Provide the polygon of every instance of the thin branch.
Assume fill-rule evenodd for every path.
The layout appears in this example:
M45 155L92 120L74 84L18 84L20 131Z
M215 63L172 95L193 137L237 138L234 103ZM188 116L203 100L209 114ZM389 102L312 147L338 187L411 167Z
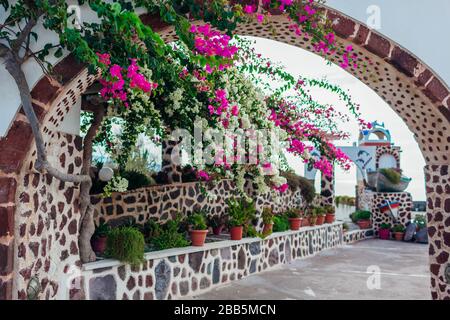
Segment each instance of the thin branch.
M37 21L33 18L31 18L26 24L24 28L20 33L18 37L13 42L11 48L13 52L18 53L19 50L22 45L29 35L31 31L35 26Z
M4 58L10 51L10 47L9 49L5 44L0 43L0 57Z
M37 154L35 165L36 170L43 172L45 171L56 178L64 182L81 183L92 179L87 175L76 175L64 173L55 168L48 162L43 138L40 130L39 123L32 105L32 99L29 87L24 73L21 67L20 60L12 50L3 45L0 45L0 56L4 57L5 62L5 66L7 70L13 78L18 88L23 108L31 127L35 139Z

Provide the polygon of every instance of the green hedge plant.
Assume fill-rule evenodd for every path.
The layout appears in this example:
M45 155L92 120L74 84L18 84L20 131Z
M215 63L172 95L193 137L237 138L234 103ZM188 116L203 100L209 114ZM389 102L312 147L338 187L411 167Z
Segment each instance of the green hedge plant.
M290 227L288 219L285 215L275 215L274 218L273 232L282 232L286 231L290 229Z
M180 228L183 224L183 219L180 214L175 219L169 220L164 224L158 226L154 232L154 236L149 239L151 245L154 249L159 250L169 249L172 248L185 247L189 245L189 243L186 239L184 233L180 232Z

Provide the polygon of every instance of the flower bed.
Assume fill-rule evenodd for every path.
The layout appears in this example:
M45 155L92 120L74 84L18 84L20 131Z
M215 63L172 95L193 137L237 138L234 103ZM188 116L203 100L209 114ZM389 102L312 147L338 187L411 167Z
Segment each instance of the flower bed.
M84 264L81 273L80 288L71 290L78 290L77 298L94 300L99 299L169 299L180 298L205 292L216 286L256 273L271 269L279 265L288 263L292 260L314 255L323 250L343 245L342 223L334 223L326 225L302 228L298 231L276 232L264 239L256 238L247 238L237 241L227 240L208 242L202 247L193 247L177 248L146 253L144 262L135 266L127 265L115 260L110 259Z

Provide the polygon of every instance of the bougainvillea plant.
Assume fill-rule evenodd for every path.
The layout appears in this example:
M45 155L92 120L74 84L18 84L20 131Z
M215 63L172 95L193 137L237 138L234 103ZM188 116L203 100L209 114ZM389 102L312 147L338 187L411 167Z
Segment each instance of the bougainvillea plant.
M37 154L35 169L67 182L80 184L80 209L81 213L79 245L81 261L86 262L96 260L90 244L90 239L94 231L93 214L89 193L92 183L89 173L92 161L92 142L103 140L105 146L112 147L110 130L114 119L120 118L122 125L121 142L117 162L123 166L139 135L151 131L162 137L177 127L192 130L195 121L201 119L207 127L222 129L231 128L259 129L264 128L286 129L273 123L262 109L268 106L279 115L279 110L271 106L245 78L236 66L239 48L231 42L233 32L239 23L244 23L249 19L255 19L260 23L270 23L270 12L275 9L283 12L291 18L293 32L303 37L311 37L318 54L325 56L342 55L345 67L354 63L357 58L349 47L345 52L340 52L321 10L311 0L264 0L262 8L243 6L236 1L216 0L203 1L191 0L143 0L108 2L100 0L78 0L78 4L90 19L85 21L70 10L68 1L58 0L0 0L5 16L0 25L0 57L19 88L24 112L30 123L36 144ZM63 75L54 73L49 57L53 54L57 59L69 53L86 65L91 73L99 75L99 94L86 98L82 109L92 111L92 119L83 141L83 163L80 175L69 174L54 167L48 160L40 125L33 108L31 94L23 69L24 62L34 59L48 76L57 78ZM232 174L240 189L247 173L254 174L255 181L264 189L269 185L279 191L286 191L286 185L270 162L261 162L257 159L248 167L228 163L225 150L218 149L215 155L218 160L213 166L215 171ZM137 10L155 16L168 25L172 25L179 40L175 45L165 43L159 34L141 20ZM43 29L57 36L55 43L45 43L39 36ZM232 80L247 91L248 97L239 97L243 92L234 92L229 87ZM290 137L290 148L297 148L294 152L299 153L301 140ZM211 178L207 171L198 171L199 177L206 180ZM328 155L341 156L331 146ZM192 25L192 20L203 20L201 25ZM244 155L249 161L253 155ZM266 176L272 177L267 185Z

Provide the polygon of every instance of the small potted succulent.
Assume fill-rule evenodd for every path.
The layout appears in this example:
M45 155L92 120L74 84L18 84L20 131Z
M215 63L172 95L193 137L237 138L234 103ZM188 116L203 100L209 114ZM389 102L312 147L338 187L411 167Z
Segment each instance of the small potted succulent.
M96 225L95 231L92 238L92 247L95 253L101 255L105 252L107 245L107 238L110 231L110 227L106 223L102 222L97 226Z
M274 215L272 209L269 207L265 207L263 210L262 214L262 218L264 225L262 234L263 233L264 235L268 235L272 233L274 221Z
M225 220L224 216L213 215L215 216L210 216L208 219L208 224L212 229L214 235L219 235L222 233L223 229L225 226Z
M348 231L349 229L349 227L347 223L343 223L343 226L342 224L343 231L344 233Z
M401 241L403 240L406 228L402 225L400 224L396 224L392 229L393 235L394 233L394 237L397 241Z
M333 206L326 206L325 209L326 214L325 219L325 223L330 224L334 222L335 220L335 207Z
M307 209L304 211L302 223L302 227L305 227L310 226L310 215L309 215L311 210L309 209Z
M416 214L414 218L414 222L416 225L416 231L420 231L418 230L425 228L427 224L426 217L425 215L420 214Z
M369 211L365 211L361 210L363 211L357 211L356 217L358 226L361 228L359 229L369 229L371 225L371 212Z
M229 216L228 223L230 231L231 240L241 240L242 238L244 225L248 224L249 222L254 216L256 210L253 202L249 202L244 199L231 199L227 201L228 207L228 214Z
M323 207L317 207L316 210L317 219L316 221L316 225L322 225L325 221L325 211Z
M204 213L200 211L197 211L192 214L188 217L188 221L190 229L189 231L193 247L194 246L203 246L208 232L208 228L206 223L206 219Z
M293 209L295 208L288 210L286 213L290 225L290 229L295 231L300 229L299 228L301 227L302 223L302 215L300 210L298 209Z
M382 223L379 230L379 238L383 240L389 240L390 238L390 234L391 224L386 223Z
M311 226L315 226L317 221L317 208L312 207L309 211L308 217L309 215L309 225Z

